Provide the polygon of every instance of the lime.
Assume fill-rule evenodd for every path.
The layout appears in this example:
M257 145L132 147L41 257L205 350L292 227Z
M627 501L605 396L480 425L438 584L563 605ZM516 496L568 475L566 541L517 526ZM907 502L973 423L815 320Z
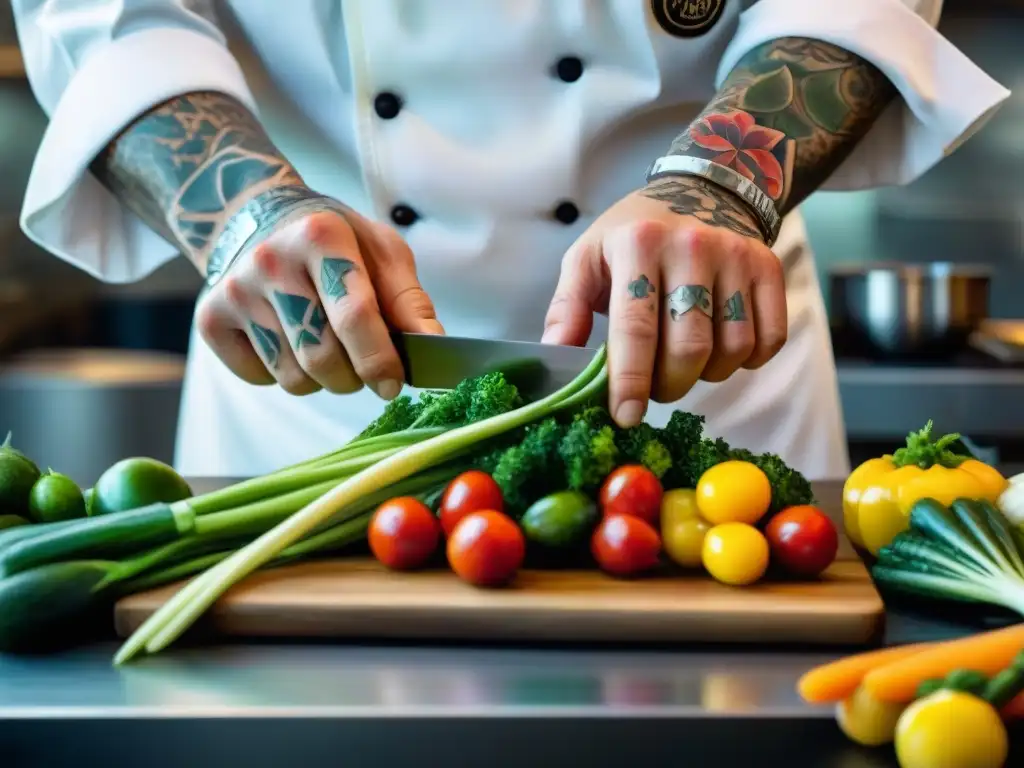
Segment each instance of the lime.
M85 503L80 487L70 478L51 470L41 476L32 487L29 499L29 513L32 520L38 523L56 522L85 517Z
M89 514L98 515L138 508L157 503L171 503L191 497L193 492L183 478L169 465L151 458L136 457L122 460L104 472L94 486Z
M0 509L5 513L24 515L28 513L29 495L33 486L40 476L39 468L25 455L11 446L11 433L8 433L6 439L0 446Z

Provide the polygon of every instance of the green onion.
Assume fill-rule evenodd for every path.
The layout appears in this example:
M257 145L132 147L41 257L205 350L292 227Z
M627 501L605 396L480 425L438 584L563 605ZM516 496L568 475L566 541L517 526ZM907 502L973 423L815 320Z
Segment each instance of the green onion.
M392 484L470 452L481 443L566 409L579 408L601 395L607 387L606 351L603 345L588 367L570 383L550 396L512 411L451 430L398 451L349 478L245 547L191 581L156 612L127 640L115 657L115 664L122 664L141 652L156 653L174 641L222 595L236 583L260 567L364 497L387 490Z

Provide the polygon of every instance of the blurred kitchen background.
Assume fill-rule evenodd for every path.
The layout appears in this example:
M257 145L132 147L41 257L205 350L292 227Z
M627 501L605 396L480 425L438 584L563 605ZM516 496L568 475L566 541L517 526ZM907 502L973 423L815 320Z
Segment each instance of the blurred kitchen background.
M830 310L847 321L835 339L844 411L854 462L881 449L890 450L909 430L934 417L942 430L958 430L1005 461L1017 462L1024 453L1024 362L1016 362L1015 345L998 339L1020 333L1017 325L998 322L1024 317L1024 106L1024 59L1018 51L1024 35L1024 5L1018 0L946 0L941 31L1015 95L979 135L912 187L863 193L816 194L803 206ZM45 127L45 117L36 104L24 75L8 3L0 3L0 433L13 429L19 448L88 485L116 459L139 454L171 461L189 323L200 280L186 260L180 258L135 286L105 286L39 250L19 232L18 214L33 157ZM858 318L883 330L952 319L960 324L924 351L883 331L874 341L886 348L865 351ZM936 269L925 279L854 273L830 296L832 275L891 262L909 264L952 262L958 265L954 281ZM993 320L970 346L966 332L985 316ZM972 266L992 270L988 279L970 277Z

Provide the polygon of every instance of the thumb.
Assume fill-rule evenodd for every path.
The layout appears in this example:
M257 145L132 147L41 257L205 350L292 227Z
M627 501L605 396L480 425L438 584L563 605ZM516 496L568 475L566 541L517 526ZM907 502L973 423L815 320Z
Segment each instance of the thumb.
M360 227L357 232L382 314L390 327L394 330L412 333L444 334L444 329L438 320L433 302L419 281L412 251L399 234L389 227L365 221L366 226Z
M584 346L589 338L593 327L594 299L600 292L600 288L593 276L593 271L584 250L568 252L563 260L559 280L546 315L542 343L557 345Z

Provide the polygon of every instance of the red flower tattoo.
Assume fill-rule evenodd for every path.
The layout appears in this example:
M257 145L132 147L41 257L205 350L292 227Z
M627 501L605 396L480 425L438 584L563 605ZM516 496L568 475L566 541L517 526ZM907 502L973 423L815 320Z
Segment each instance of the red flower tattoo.
M707 115L690 127L690 136L696 145L717 154L710 160L728 167L758 184L773 200L781 196L783 188L783 168L771 150L785 138L785 134L777 130L757 125L751 114L741 111L731 111L726 113Z

